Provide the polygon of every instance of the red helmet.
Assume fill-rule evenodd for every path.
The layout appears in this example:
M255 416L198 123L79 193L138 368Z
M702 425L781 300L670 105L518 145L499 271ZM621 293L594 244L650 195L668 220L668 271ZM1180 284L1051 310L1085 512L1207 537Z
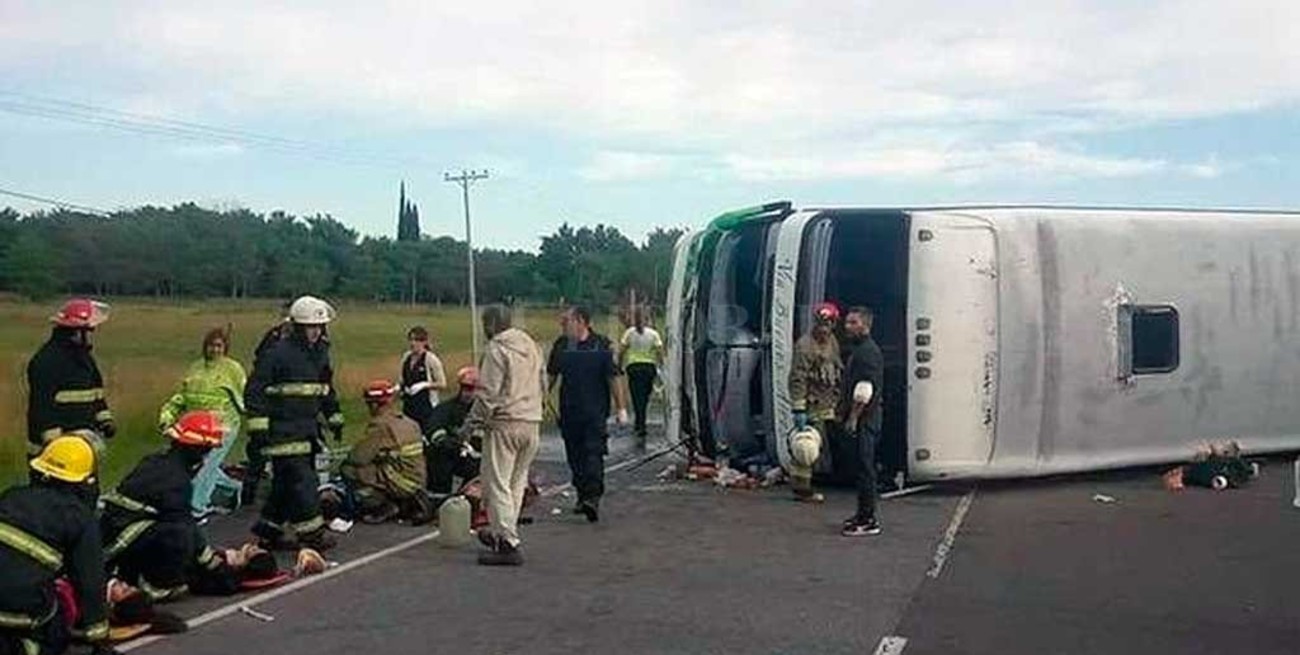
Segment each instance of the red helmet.
M822 303L815 308L814 315L818 322L836 324L840 318L840 311L837 305L832 302L827 301Z
M477 368L472 366L467 366L457 370L457 379L460 386L471 389L479 387L479 374Z
M167 430L166 436L179 445L209 448L215 448L221 446L225 432L225 426L224 422L218 413L210 410L198 410L188 412L181 416L179 420Z
M108 319L109 305L83 298L76 298L65 303L55 315L50 318L51 322L60 327L92 329L103 323Z
M364 399L369 403L386 403L391 401L398 393L398 387L390 381L386 379L376 379L367 384L363 393Z

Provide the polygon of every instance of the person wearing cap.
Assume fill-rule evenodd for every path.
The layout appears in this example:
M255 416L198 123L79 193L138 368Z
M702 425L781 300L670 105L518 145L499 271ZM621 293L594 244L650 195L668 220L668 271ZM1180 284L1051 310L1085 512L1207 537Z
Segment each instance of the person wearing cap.
M354 445L341 468L342 478L357 517L367 523L380 523L402 517L416 524L426 523L433 518L433 508L425 494L426 472L423 440L417 423L398 412L395 401L399 388L389 380L381 379L368 383L363 394L370 416L363 438Z
M106 570L118 579L140 589L151 602L171 601L190 593L225 595L238 591L241 572L228 561L229 556L210 547L192 512L193 481L211 452L220 448L227 437L227 428L220 413L212 410L193 410L180 415L165 431L170 447L142 459L117 488L103 495L104 510L100 522ZM275 573L273 560L268 573Z
M452 493L455 478L459 477L463 483L479 475L482 449L481 437L474 435L461 435L461 429L473 404L479 384L478 370L474 367L463 367L457 372L458 392L454 398L436 405L430 417L425 452L428 471L428 489L431 493L443 495Z
M66 435L49 440L41 453L28 462L32 479L29 485L11 487L0 494L0 652L54 654L66 652L73 638L91 643L94 653L114 653L106 643L109 636L102 545L95 509L97 486L95 481L96 453L82 437Z
M839 345L834 333L839 320L839 309L834 303L824 302L816 307L813 313L814 323L812 329L796 342L789 386L795 430L802 430L812 426L826 443L837 436L841 380L843 368ZM812 467L792 460L790 476L795 499L801 502L824 502L824 496L812 489Z
M323 418L336 443L341 441L344 421L333 384L333 373L326 326L335 318L335 310L328 302L311 296L303 296L294 301L289 310L292 327L289 336L275 343L256 361L245 390L244 403L248 413L247 426L250 442L261 444L259 455L271 461L272 472L271 492L252 531L265 548L287 550L302 546L322 551L334 546L334 537L328 533L320 508L314 455L324 448L321 422Z
M113 414L107 405L103 379L92 352L92 336L96 329L108 319L109 305L81 298L68 301L51 319L53 326L50 337L29 361L26 371L29 389L27 418L28 424L28 458L35 457L49 441L67 433L77 432L87 438L97 450L102 450L102 439L111 439L117 431Z
M401 364L401 376L402 408L404 414L419 424L424 435L431 434L430 423L432 414L440 399L440 392L448 387L443 363L431 349L428 330L422 326L414 326L408 331L409 351L403 356Z
M220 446L213 450L194 479L194 492L191 502L193 514L200 517L213 511L212 498L218 486L234 495L231 510L238 508L241 486L222 470L222 464L238 437L243 409L243 398L246 382L246 373L241 364L228 356L230 341L230 329L220 327L209 330L203 338L201 349L202 357L189 366L175 392L161 408L158 419L160 432L165 434L184 413L194 410L211 410L219 413L226 433Z

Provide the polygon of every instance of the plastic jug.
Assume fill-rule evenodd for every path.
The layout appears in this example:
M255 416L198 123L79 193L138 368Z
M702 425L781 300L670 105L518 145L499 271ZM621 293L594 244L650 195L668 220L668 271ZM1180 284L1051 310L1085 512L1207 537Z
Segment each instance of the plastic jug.
M440 545L447 548L457 548L462 547L471 541L470 529L471 509L469 501L463 495L456 495L447 499L439 508L439 535L437 539Z

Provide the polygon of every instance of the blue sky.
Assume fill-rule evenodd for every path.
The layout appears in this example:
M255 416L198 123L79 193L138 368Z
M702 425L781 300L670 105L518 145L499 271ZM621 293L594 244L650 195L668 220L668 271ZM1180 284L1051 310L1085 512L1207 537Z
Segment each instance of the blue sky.
M805 204L893 205L980 202L1300 207L1300 3L1285 1L1018 2L860 1L708 3L672 0L636 2L340 2L79 2L0 0L0 187L110 209L193 200L207 206L331 214L369 235L394 232L397 184L404 179L420 208L426 233L462 235L459 191L441 176L462 167L488 168L493 177L473 190L477 244L530 249L561 222L613 224L637 239L655 225L697 225L720 210L783 197ZM142 134L48 117L66 102L249 132L258 138L187 138ZM265 136L291 140L298 155L265 145ZM0 198L24 211L38 205Z

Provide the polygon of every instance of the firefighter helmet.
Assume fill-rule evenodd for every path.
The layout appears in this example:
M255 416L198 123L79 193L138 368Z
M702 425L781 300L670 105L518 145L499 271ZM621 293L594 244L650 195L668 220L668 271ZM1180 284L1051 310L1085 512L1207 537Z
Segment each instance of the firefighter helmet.
M820 323L834 324L838 322L840 318L840 311L837 305L832 302L827 301L820 304L816 307L814 313L816 320Z
M29 466L35 471L52 478L71 483L83 483L93 476L96 467L94 450L88 442L80 437L65 435L50 441L38 456L29 462Z
M364 399L369 403L379 403L381 404L391 402L398 392L398 387L390 381L386 379L376 379L367 384L363 393Z
M87 329L92 329L107 321L109 313L109 304L82 298L76 298L66 302L55 315L51 316L50 321L60 327Z
M459 385L464 388L473 389L479 387L479 373L477 368L472 366L467 366L457 370L457 378Z
M327 302L313 296L302 296L295 300L291 305L288 312L290 320L295 324L306 325L322 325L330 323L335 318L335 309Z
M822 437L816 429L811 427L805 427L794 432L789 439L789 448L791 456L794 462L802 467L808 468L812 467L820 456L822 444Z
M225 432L225 425L218 413L210 410L195 410L183 414L177 422L166 430L166 436L178 445L207 448L215 448L221 446Z

